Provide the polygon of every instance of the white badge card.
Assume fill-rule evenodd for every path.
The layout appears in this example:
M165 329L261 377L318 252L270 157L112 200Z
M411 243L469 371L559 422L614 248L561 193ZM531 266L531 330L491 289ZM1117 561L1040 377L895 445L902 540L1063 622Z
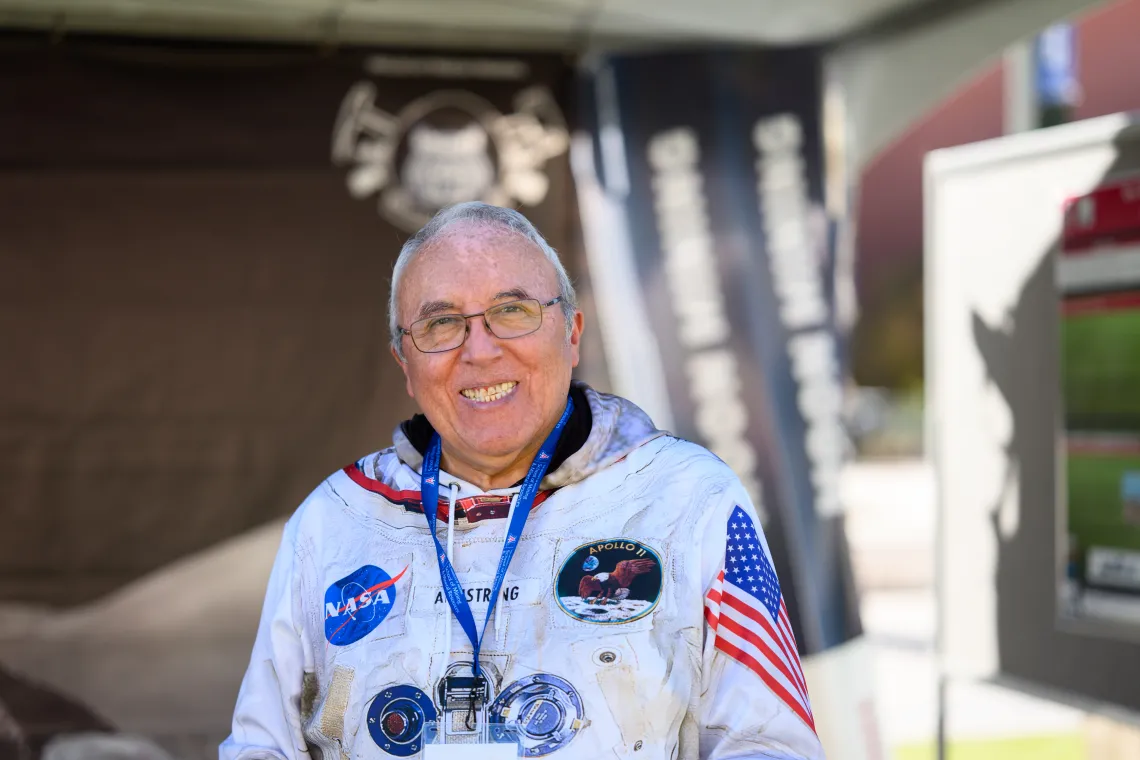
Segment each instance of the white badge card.
M424 746L424 760L518 760L518 747L516 742L512 744L430 744Z
M430 722L425 724L423 736L424 740L423 760L517 760L521 753L516 726L502 724L490 725L484 720L471 732L457 732L449 729L445 722Z

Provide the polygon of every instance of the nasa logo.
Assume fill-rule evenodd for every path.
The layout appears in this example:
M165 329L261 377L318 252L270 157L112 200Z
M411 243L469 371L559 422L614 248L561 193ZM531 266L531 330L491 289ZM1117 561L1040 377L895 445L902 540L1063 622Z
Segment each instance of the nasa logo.
M642 543L629 539L608 539L584 544L573 551L564 562L558 574L555 591L560 608L572 617L583 621L605 624L627 623L645 617L655 608L661 594L663 575L660 557L654 550Z
M383 569L372 565L366 565L329 586L324 597L325 637L331 645L343 646L357 642L375 630L391 612L397 597L396 583L406 572L407 566L394 577L390 577Z
M550 183L544 169L547 161L569 150L569 134L563 117L549 89L539 86L526 87L514 97L514 113L504 114L483 97L465 90L439 90L416 99L394 114L376 107L377 86L367 80L355 84L344 97L334 130L332 156L334 165L350 167L346 183L351 196L360 199L379 193L379 210L391 223L409 232L419 229L441 208L458 202L480 200L497 206L538 205L547 195Z

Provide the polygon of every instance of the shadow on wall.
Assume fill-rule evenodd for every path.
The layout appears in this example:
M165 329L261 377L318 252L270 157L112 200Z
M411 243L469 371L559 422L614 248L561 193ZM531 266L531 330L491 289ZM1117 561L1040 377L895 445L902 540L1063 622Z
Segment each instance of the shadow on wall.
M1012 431L1005 449L1008 463L1003 485L991 513L998 553L996 581L999 668L1003 675L1140 709L1140 671L1128 671L1140 665L1136 645L1066 632L1057 628L1057 556L1056 513L1058 502L1055 459L1060 399L1060 346L1059 297L1054 282L1054 260L1060 244L1056 240L1026 282L1007 321L1008 331L989 327L976 311L973 315L973 335L990 380L1002 394L1012 416ZM1140 145L1118 141L1118 159L1105 178L1140 165ZM1017 500L1018 516L1016 530L1002 530L1001 506L1011 488Z
M0 660L9 671L0 670L0 758L40 759L43 746L51 739L93 731L118 731L155 740L184 759L216 756L216 745L228 732L233 704L248 661L271 566L280 541L284 520L277 520L166 567L92 603L69 610L0 605ZM89 757L142 759L120 747L106 746L95 755L91 738L80 750ZM72 756L59 744L59 759Z
M110 724L84 706L48 688L34 684L0 667L0 758L16 760L33 760L40 757L45 745L58 733L107 732L112 730Z

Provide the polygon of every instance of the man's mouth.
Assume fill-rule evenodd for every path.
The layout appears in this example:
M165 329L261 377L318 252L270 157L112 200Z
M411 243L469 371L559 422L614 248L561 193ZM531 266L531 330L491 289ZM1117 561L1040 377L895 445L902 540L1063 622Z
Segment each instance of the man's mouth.
M480 403L488 403L504 398L513 392L517 385L516 381L509 381L489 386L460 390L461 395L470 400Z

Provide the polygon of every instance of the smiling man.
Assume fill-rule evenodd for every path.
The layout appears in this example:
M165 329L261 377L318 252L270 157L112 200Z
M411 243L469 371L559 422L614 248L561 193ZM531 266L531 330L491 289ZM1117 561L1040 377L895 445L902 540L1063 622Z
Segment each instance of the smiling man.
M763 531L744 489L730 469L705 449L662 432L632 402L572 382L584 326L574 290L557 255L522 214L507 209L472 202L445 209L404 245L394 270L389 311L392 351L423 414L399 425L392 445L328 477L289 520L269 584L262 621L221 758L328 758L443 757L458 744L487 744L486 750L534 758L822 758L804 678Z

